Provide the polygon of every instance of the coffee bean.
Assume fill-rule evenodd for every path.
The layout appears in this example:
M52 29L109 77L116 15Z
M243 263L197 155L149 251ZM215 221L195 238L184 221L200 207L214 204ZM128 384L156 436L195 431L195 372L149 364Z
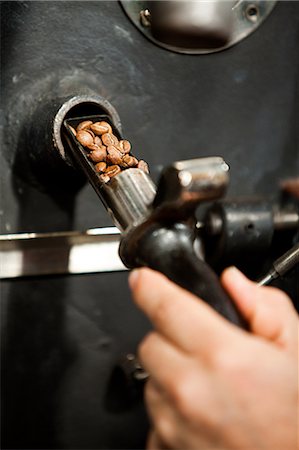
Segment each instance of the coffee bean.
M138 163L137 167L147 173L149 173L149 169L148 165L144 160L140 160Z
M86 148L92 151L97 151L100 147L100 146L94 143L87 145Z
M101 138L104 145L108 146L111 145L117 146L119 142L116 136L110 133L104 133Z
M85 121L84 121L80 123L79 124L77 127L77 131L83 130L90 127L91 126L93 122L89 120Z
M137 166L138 162L137 158L134 157L127 154L123 156L121 164L124 168L127 168Z
M131 149L131 145L129 141L127 140L120 140L119 143L119 148L121 152L125 154L129 153Z
M93 138L88 132L84 130L81 130L77 132L76 138L83 146L87 146L93 144Z
M113 165L117 164L117 165L121 164L122 160L122 153L113 145L108 145L107 148L108 157L107 155L107 161Z
M121 172L121 168L117 165L112 165L108 167L107 167L104 173L104 174L109 176L110 178L115 176L116 175Z
M90 127L93 132L97 135L101 135L107 133L111 133L112 135L112 128L107 122L101 121L103 122L97 122L91 125Z
M102 142L99 136L95 136L94 141L94 142L96 145L101 146L102 144Z
M108 130L107 132L112 134L113 133L111 125L107 122L106 121L102 121L101 120L100 125L107 128Z
M146 162L142 160L138 161L137 158L130 154L131 149L131 145L129 141L123 139L118 142L118 139L113 133L111 125L105 121L94 122L87 120L78 124L77 131L72 127L70 127L72 132L89 153L88 154L89 159L94 163L94 169L98 174L98 178L102 183L106 183L113 177L118 174L123 170L137 167L147 173L150 173Z
M96 164L95 165L95 170L98 172L104 172L107 167L107 164L104 162L100 162Z
M88 155L91 160L96 163L101 162L106 160L107 155L106 148L103 146L99 147L94 151L93 151Z
M94 141L95 138L95 135L92 130L88 129L83 130L85 131L91 135Z

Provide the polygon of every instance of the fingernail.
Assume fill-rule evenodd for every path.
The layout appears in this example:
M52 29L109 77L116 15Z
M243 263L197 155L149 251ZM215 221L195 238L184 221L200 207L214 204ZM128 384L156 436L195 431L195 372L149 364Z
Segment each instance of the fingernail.
M226 268L226 271L229 271L231 273L238 273L240 272L237 268L236 266L230 266Z
M250 281L238 268L234 266L231 266L226 269L225 268L225 272L229 274L229 276L233 277L234 281L234 282L238 282L242 283L245 281Z
M228 276L236 277L240 277L241 273L237 267L233 266L230 266L224 269L226 270L223 271L223 275Z
M131 289L134 289L138 281L140 273L140 269L134 269L129 275L128 281Z

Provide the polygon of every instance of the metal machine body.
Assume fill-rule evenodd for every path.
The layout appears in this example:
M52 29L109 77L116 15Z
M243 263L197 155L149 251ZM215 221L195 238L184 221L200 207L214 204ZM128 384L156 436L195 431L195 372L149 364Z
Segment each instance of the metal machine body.
M46 155L52 151L52 131L43 127L51 112L52 117L66 101L78 95L101 96L113 105L122 123L122 128L138 154L149 162L153 179L157 180L162 168L174 161L221 155L230 166L231 174L228 196L245 196L260 195L278 201L280 180L297 175L299 170L297 117L299 102L297 96L299 8L297 2L279 2L261 27L237 45L223 52L200 56L173 53L152 44L133 26L118 3L109 1L8 2L1 2L1 166L1 234L74 232L112 225L110 218L85 180L51 153L50 160ZM122 398L113 381L114 368L124 354L135 353L138 342L151 326L133 305L127 285L127 273L123 271L71 276L54 274L1 281L2 366L2 448L71 449L82 448L143 448L148 424L142 401ZM295 275L276 283L287 291L294 292Z

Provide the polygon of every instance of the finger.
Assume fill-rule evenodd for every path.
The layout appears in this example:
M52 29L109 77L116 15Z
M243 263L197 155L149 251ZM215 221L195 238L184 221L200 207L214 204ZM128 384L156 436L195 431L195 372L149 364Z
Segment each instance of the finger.
M153 427L154 432L151 438L154 444L160 446L157 448L165 449L172 448L176 443L176 425L175 412L162 392L151 379L147 384L145 390L145 399L147 408Z
M210 369L210 364L202 364L198 356L187 355L182 353L166 340L155 332L151 332L145 339L140 346L140 359L150 376L145 392L147 403L150 408L153 419L159 422L160 418L163 424L163 418L167 417L168 422L162 426L166 429L161 436L168 436L167 444L170 442L170 432L166 433L169 427L169 420L171 417L173 423L190 423L190 418L196 417L196 422L198 425L200 419L204 427L214 420L215 412L217 415L217 405L209 410L202 409L202 405L211 405L215 388L214 384L215 382ZM159 430L158 423L154 422Z
M165 391L172 395L176 390L178 385L186 386L187 389L188 381L186 378L186 374L192 374L193 363L191 359L180 351L180 350L156 332L152 332L146 336L139 346L138 353L139 358L142 365L149 374L152 380Z
M224 345L224 337L227 345L236 339L241 335L241 331L232 325L208 305L194 295L178 286L169 280L163 275L152 270L143 268L134 271L130 276L129 280L135 302L151 320L153 324L161 334L182 349L188 352L199 350L208 357L215 349Z
M148 450L165 450L169 448L164 444L158 434L155 430L151 430L149 433L147 441L146 448Z
M233 267L225 270L222 275L221 280L224 287L235 302L240 311L248 322L253 333L254 333L278 344L288 348L293 351L297 350L298 342L298 316L288 296L283 292L276 288L270 287L262 287L249 280L237 269Z

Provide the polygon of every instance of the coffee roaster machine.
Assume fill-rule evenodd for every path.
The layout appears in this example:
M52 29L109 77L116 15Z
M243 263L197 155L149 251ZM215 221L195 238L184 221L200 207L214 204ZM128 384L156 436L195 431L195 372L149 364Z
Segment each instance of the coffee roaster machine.
M281 189L282 181L299 176L298 139L298 39L299 7L296 2L242 1L237 2L69 1L45 2L1 2L1 230L0 245L2 361L2 448L60 448L143 448L148 424L142 400L142 389L146 376L135 357L137 345L150 326L132 303L127 285L127 268L144 265L158 269L188 289L201 295L232 322L245 326L220 287L217 276L226 265L235 264L253 279L279 286L289 294L296 304L298 285L298 201L295 196ZM86 117L105 117L119 134L130 140L135 154L149 163L150 176L137 169L127 169L102 186L68 127Z

